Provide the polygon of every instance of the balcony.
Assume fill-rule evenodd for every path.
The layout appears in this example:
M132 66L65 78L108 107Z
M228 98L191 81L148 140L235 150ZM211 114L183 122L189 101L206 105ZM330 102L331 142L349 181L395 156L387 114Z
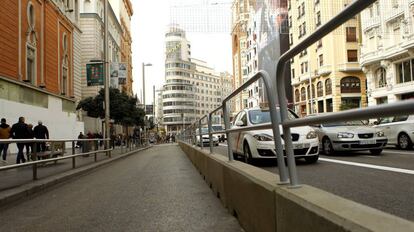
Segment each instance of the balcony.
M342 72L357 72L362 71L360 64L357 62L346 62L348 63L340 64L338 66L338 70Z
M399 5L393 6L392 5L391 9L387 9L385 15L385 20L386 22L391 21L395 19L404 14L404 10L401 5L400 3Z
M363 21L362 22L362 30L365 32L372 28L379 26L380 26L381 20L379 16L375 16L375 17L367 19Z
M317 74L322 76L327 75L329 75L332 71L332 65L326 65L319 67L319 69L317 70Z

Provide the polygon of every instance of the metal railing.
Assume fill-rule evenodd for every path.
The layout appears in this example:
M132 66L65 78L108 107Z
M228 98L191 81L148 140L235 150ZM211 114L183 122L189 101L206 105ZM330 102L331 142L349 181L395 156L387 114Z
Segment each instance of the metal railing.
M377 0L356 0L345 8L344 10L314 32L297 45L292 48L282 55L276 63L276 93L272 91L271 78L264 70L260 71L227 97L223 101L221 106L199 120L198 124L201 148L203 143L202 136L208 134L209 138L210 152L213 153L212 139L212 135L225 132L227 137L228 155L229 161L233 161L232 146L232 142L229 138L230 132L237 132L262 129L272 129L276 153L276 157L284 157L281 134L278 126L282 124L286 157L288 169L286 169L284 158L277 158L280 180L281 184L289 183L293 187L299 186L292 140L291 133L291 128L294 127L350 120L362 120L374 118L392 116L414 114L414 100L407 100L400 102L364 108L331 113L307 118L289 119L288 114L288 104L286 96L286 84L283 75L288 64L289 60L349 20L375 2ZM234 129L230 128L228 101L261 78L265 85L270 111L271 123ZM213 132L211 126L211 116L219 110L223 110L225 131ZM193 125L185 130L179 138L190 143L197 144L194 131L195 126ZM207 118L208 122L208 133L205 134L201 133L201 122ZM277 110L277 103L279 104L280 110L280 116Z
M23 144L25 145L30 144L32 151L30 154L32 161L28 162L3 166L0 167L0 172L2 171L19 168L23 167L32 166L33 170L33 180L38 180L38 165L47 163L52 161L56 162L60 160L72 159L72 168L75 169L76 167L76 157L94 155L94 161L97 162L97 154L102 153L111 158L112 154L113 148L106 148L100 149L100 142L111 141L111 139L0 139L0 144ZM42 143L50 143L52 147L55 143L64 144L61 151L53 151L53 147L50 151L38 151L38 146ZM71 143L72 155L65 155L66 152L65 147L65 143ZM132 151L133 147L137 147L137 145L130 141L126 141L126 149ZM81 153L76 154L76 147L77 143L81 143L80 144ZM45 155L50 156L57 156L55 157L38 160L37 159ZM93 145L95 150L89 151L92 147ZM121 145L121 152L123 151L123 147ZM58 156L63 156L61 157L56 157Z

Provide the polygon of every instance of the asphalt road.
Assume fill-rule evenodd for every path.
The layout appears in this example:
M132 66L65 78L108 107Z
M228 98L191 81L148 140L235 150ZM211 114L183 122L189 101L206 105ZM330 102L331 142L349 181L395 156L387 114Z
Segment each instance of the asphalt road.
M327 156L321 155L319 161L315 164L307 164L301 160L297 160L298 173L300 182L309 185L322 189L340 196L386 212L409 220L414 221L414 151L405 151L399 150L387 149L379 156L372 156L368 153L364 152ZM276 160L268 161L256 161L254 165L274 173L279 173L276 164ZM214 148L214 152L227 156L227 146L221 143L220 146Z
M230 215L210 190L194 167L177 145L160 145L136 154L107 166L87 175L43 193L37 195L16 205L0 210L0 231L124 231L242 231L236 219Z

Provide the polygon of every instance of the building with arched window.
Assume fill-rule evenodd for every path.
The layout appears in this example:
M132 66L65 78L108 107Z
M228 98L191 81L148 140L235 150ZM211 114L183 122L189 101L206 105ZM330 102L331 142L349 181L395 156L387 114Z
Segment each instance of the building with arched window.
M368 103L370 106L393 102L414 98L414 56L412 52L414 48L414 1L399 1L379 0L361 13L361 22L363 35L363 40L361 52L361 64L367 77Z
M354 17L313 45L304 50L290 61L291 65L291 75L294 92L303 88L307 90L306 99L299 101L295 101L295 107L297 112L303 116L309 114L328 112L334 112L354 107L366 107L365 76L359 64L359 47L361 39L360 33L359 18ZM327 0L310 1L304 0L288 0L289 18L289 40L291 48L301 42L322 25L332 18L350 3L346 0L339 0L335 1ZM356 92L356 79L347 77L353 77L358 78L359 92ZM311 84L316 90L309 91Z
M80 34L78 16L79 2L75 0L27 0L23 1L11 0L0 0L0 7L5 10L0 15L0 42L1 46L0 59L0 107L1 117L7 119L9 123L16 122L18 117L24 116L27 123L35 124L38 120L42 120L49 129L52 138L75 138L83 128L83 123L79 121L76 112L76 101L80 99L80 59L79 38Z

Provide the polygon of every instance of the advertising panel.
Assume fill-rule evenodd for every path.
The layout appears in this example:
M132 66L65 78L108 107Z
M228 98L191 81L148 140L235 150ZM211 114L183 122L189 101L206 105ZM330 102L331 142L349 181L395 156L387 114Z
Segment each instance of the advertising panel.
M87 86L95 86L104 85L103 67L103 63L93 63L89 64L86 64L87 80Z

